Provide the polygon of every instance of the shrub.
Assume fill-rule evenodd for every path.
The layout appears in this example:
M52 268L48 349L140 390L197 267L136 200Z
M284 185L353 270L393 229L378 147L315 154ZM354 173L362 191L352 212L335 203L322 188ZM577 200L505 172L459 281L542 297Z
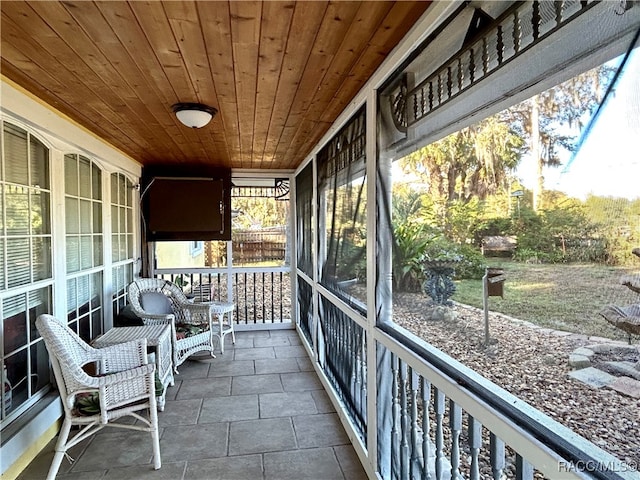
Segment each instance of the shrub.
M420 291L423 278L421 259L429 242L433 239L433 232L431 228L423 224L408 223L404 223L394 227L393 275L393 283L394 289L401 291L414 292Z
M459 245L458 248L461 255L462 259L459 265L456 269L456 279L481 279L485 272L486 264L486 260L480 251L476 248L470 245Z
M427 258L432 259L451 259L459 260L455 268L455 279L481 279L484 274L486 263L485 259L478 249L470 245L463 245L455 243L443 237L440 237L429 242L424 252L423 259Z
M512 258L517 261L539 263L597 262L604 263L611 256L606 242L598 236L596 225L587 218L582 208L574 202L567 201L562 204L541 212L537 214L529 208L523 208L519 217L512 219L493 219L484 223L482 230L476 231L476 237L489 234L512 235L517 236L517 247Z
M478 246L482 245L482 239L487 236L507 236L511 235L513 230L512 225L512 219L507 217L503 217L501 218L494 218L483 220L478 226L473 235L474 240L474 244Z

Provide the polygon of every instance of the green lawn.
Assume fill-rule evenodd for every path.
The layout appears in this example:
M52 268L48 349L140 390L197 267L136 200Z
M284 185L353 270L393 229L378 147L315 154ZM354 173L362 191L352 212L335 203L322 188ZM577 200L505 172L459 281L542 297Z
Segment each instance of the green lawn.
M489 309L546 327L591 335L622 339L628 339L627 334L612 326L597 313L606 305L611 304L622 306L640 302L640 296L619 283L622 275L634 273L640 275L640 267L636 269L585 264L557 265L547 265L519 263L501 259L488 259L489 266L500 267L505 270L504 298L496 297L489 297ZM482 280L463 280L456 282L457 290L452 299L458 302L482 308Z

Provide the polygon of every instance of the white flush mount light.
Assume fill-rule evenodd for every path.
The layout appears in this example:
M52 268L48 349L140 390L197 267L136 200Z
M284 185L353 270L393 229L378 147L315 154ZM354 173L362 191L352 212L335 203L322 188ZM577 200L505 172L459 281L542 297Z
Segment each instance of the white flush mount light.
M186 126L192 128L201 128L208 124L217 112L217 109L203 104L195 103L176 103L172 108L178 119L182 123Z

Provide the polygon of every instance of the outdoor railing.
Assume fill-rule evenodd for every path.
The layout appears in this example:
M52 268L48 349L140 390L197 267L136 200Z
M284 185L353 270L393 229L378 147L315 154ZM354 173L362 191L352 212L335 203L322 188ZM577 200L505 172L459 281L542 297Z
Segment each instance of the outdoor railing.
M312 286L299 276L297 276L297 297L298 315L299 321L298 325L302 334L313 349L314 344L313 329L314 322L313 317Z
M321 367L337 394L360 438L364 441L366 437L367 419L366 421L367 390L366 373L367 369L366 356L366 333L362 327L325 297L320 296L322 307L319 322L319 334L318 348Z
M263 324L286 323L291 322L291 291L289 267L235 267L231 268L206 268L156 269L156 277L169 280L181 286L187 295L192 296L195 300L232 302L235 304L234 317L235 324Z
M399 83L390 98L391 106L396 114L393 119L397 128L402 131L421 121L433 112L525 53L560 28L587 11L599 2L592 0L579 1L575 0L565 0L550 2L538 1L516 2L482 32L481 36L465 46L427 77L415 86L408 85L406 77Z
M330 292L323 291L319 303L320 312L316 320L307 319L301 329L322 375L329 386L338 407L349 421L346 426L361 443L353 441L364 461L377 462L374 468L382 479L481 479L588 478L624 480L638 478L634 465L628 465L399 326L388 323L368 330L358 318L361 313L352 311ZM161 269L156 276L184 284L186 292L204 300L232 301L236 303L235 320L241 324L290 322L290 277L288 268L235 268L231 269ZM367 364L372 348L377 358L375 365ZM374 373L377 385L368 382ZM366 407L376 405L375 412ZM310 292L302 296L309 300ZM368 444L375 437L376 444Z
M308 346L315 360L317 371L331 396L356 449L370 472L377 471L378 478L392 480L419 479L446 480L515 479L519 480L587 478L621 480L637 478L637 466L620 460L408 331L392 323L368 329L361 312L353 310L332 292L320 288L317 319L300 326L304 339L317 338L316 346L309 340ZM310 300L312 294L306 290L303 299ZM374 364L366 360L376 358Z
M377 438L380 452L378 466L383 478L398 479L430 478L437 479L486 479L581 478L626 479L637 478L637 471L562 425L400 327L387 326L375 333L378 345L387 348L387 359L379 375L378 409L388 410L390 428Z

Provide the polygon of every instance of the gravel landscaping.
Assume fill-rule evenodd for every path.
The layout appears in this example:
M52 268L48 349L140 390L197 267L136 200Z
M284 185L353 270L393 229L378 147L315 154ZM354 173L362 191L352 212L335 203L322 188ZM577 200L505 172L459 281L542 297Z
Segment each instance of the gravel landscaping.
M394 298L394 318L397 323L538 409L633 467L640 465L640 400L608 388L595 388L568 376L572 369L569 364L569 355L577 348L607 341L600 338L545 329L495 313L490 314L490 335L496 341L487 348L484 344L484 317L482 311L461 305L454 305L455 320L425 320L429 299L423 294L396 294Z

